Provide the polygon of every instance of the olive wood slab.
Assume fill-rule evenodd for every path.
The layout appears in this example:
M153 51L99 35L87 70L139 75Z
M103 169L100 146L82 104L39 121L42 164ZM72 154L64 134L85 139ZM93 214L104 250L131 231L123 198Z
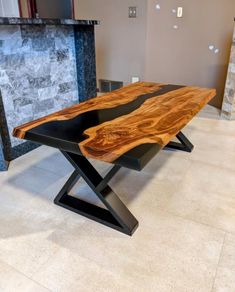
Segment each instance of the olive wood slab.
M140 145L150 143L158 143L162 148L168 144L190 121L215 95L215 91L211 90L194 87L185 87L160 96L156 98L152 98L148 100L137 110L128 115L122 116L112 121L107 122L92 128L87 129L84 133L88 138L79 144L81 151L84 156L108 162L112 162L128 151Z
M68 150L68 145L73 145L73 151L81 154L87 157L112 163L116 160L132 150L145 145L154 144L161 148L167 145L190 121L216 94L217 90L197 87L170 85L165 85L160 83L144 82L139 82L82 103L18 127L14 129L14 136L23 139L31 140L61 149Z
M16 137L23 139L27 131L45 123L53 121L62 121L71 119L81 114L89 111L115 107L132 101L141 95L151 93L156 91L161 88L162 84L147 82L141 82L132 84L121 89L114 91L102 96L91 99L85 102L83 102L49 115L15 128L13 134Z

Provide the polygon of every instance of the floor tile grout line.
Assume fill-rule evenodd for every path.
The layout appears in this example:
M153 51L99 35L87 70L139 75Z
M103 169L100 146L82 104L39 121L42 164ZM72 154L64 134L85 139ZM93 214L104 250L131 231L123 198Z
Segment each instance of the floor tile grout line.
M229 172L235 173L235 169L232 169L221 165L217 165L209 162L202 161L197 159L192 159L194 158L189 157L189 160L195 163L199 163L207 165L213 167L218 167L224 170L231 171ZM206 149L201 149L204 150Z
M235 174L235 169L230 168L225 166L213 164L208 162L204 162L199 160L194 160L190 158L191 161L197 163L203 164L216 168L220 168L222 170L228 171Z
M37 165L35 165L31 166L31 167L45 171L46 173L48 172L58 177L59 178L63 178L68 175L70 175L73 171L72 169L69 173L65 174L58 174L58 172L50 170L51 169L47 169Z
M176 216L187 219L191 221L195 221L195 222L199 223L216 228L216 229L221 230L225 232L228 232L233 234L234 233L229 231L218 227L214 227L213 225L208 224L197 221L196 221L193 219L188 218L183 216L181 216L172 212L168 211L164 208L167 208L168 204L168 202L165 207L163 207L166 212L175 216ZM177 183L177 185L181 184L186 176L193 167L193 164L197 163L204 164L212 166L216 166L208 163L206 163L199 161L194 161L189 158L191 163L190 165L183 176L182 177ZM175 190L172 195L173 196L179 191L177 190ZM220 192L215 192L216 194L221 195L223 194ZM227 170L229 170L226 168L220 167ZM235 175L235 170L234 173ZM203 188L202 189L203 191Z
M54 171L52 171L49 169L47 169L37 165L30 165L30 168L37 169L38 169L45 172L45 173L49 172L50 174L54 174L53 175L58 177L59 178L66 177L64 176L71 174L69 173L65 175L59 174ZM20 169L20 166L18 169L15 167L16 174L18 174L23 173L21 172L28 170L26 169ZM8 169L8 173L10 176L11 169L9 171Z
M223 233L223 238L225 238L226 234L232 234L232 235L235 233L229 232L227 231L217 227L204 223L181 216L170 212L164 209L164 207L157 209L162 212L172 216L175 217L182 219L186 221L194 223L202 226L207 227L216 231L218 231L222 233ZM69 234L67 230L62 230L67 234ZM85 224L85 223L86 222L82 223Z
M15 267L3 260L1 260L2 262L12 268L13 270L22 275L31 281L46 289L50 292L54 292L54 291L43 285L33 279L21 271L19 270Z
M202 225L209 227L222 232L226 233L230 233L235 235L235 232L230 231L217 227L213 225L208 224L203 222L198 221L194 219L189 218L186 216L180 215L168 210L167 209L168 203L166 203L166 205L161 208L161 210L170 215L173 216L189 221ZM177 190L173 192L172 196L174 196L177 191ZM182 183L182 182L183 179L178 182L179 184Z
M190 160L190 164L185 172L181 177L181 178L176 181L174 181L178 184L176 185L182 184L183 181L185 177L191 168L194 161ZM152 182L152 183L157 185L157 183L162 181L166 181L169 179L167 178L156 178L156 183L155 180L150 181ZM148 172L144 172L144 171L143 169L143 173L153 179L155 178L154 175L155 173ZM173 193L173 196L177 191L176 189ZM186 159L184 158L178 157L178 158L182 159Z
M216 268L216 270L213 283L212 287L211 292L213 292L215 286L215 282L217 278L219 266L222 258L222 256L224 249L225 241L227 234L226 232L224 235L224 236L222 245L220 254L218 262Z
M175 213L168 210L167 211L167 207L169 203L166 203L166 205L160 209L165 212L167 212L166 213L176 217L182 218L182 219L186 220L199 224L221 231L225 233L228 233L235 234L235 233L231 232L232 231L225 230L221 228L205 223L189 218L185 216L182 216L178 214L175 214ZM182 177L178 182L178 185L183 183L183 181L186 176L190 171L193 167L193 164L198 162L196 161L189 160L191 161L191 165L190 165L185 173ZM172 194L173 197L176 194L177 190L175 190ZM202 163L204 162L199 162ZM205 162L204 164L206 164ZM219 192L218 194L220 194Z
M180 176L182 177L178 180L177 184L179 188L183 183L184 179L192 167L193 165L193 161L190 161L190 164L185 172L183 176ZM176 190L172 193L172 198L178 191L178 189L174 189ZM165 207L162 207L167 211L166 209L168 205L168 203L166 203Z
M222 132L215 133L216 130L214 129L213 128L211 132L211 130L206 131L202 129L200 129L200 132L200 133L205 134L209 134L217 136L225 137L229 138L231 137L235 137L231 134L225 134L221 131ZM191 129L188 128L188 130L194 130L194 129L191 128ZM199 130L197 130L195 131L193 132L195 133L199 131Z
M210 228L224 233L224 234L231 233L232 235L235 233L229 232L228 231L218 227L201 222L200 222L196 220L191 219L177 214L175 214L167 210L162 209L162 211L163 211L168 214L172 216L174 216L188 221L201 225L205 226Z
M190 161L198 163L201 163L215 167L215 166L217 167L221 167L223 169L235 172L235 168L233 171L231 168L224 167L226 166L216 165L210 162L205 161L192 158L194 150L195 151L197 151L197 149L204 151L204 150L208 150L208 146L207 148L200 148L200 146L196 146L200 144L194 144L195 149L191 152L193 153L188 153L189 155L187 157ZM186 159L186 156L179 155L175 157ZM172 153L180 153L184 154L183 153L179 151L175 151ZM225 150L221 151L224 152L224 151ZM202 141L201 143L203 143ZM192 142L193 144L193 141Z
M218 227L216 227L212 225L208 224L192 219L188 218L184 216L182 216L178 214L173 213L168 210L167 209L168 204L159 209L162 211L172 216L173 216L189 221L214 229L224 233L228 233L228 231ZM185 173L182 177L177 183L178 185L182 184L185 177L191 169L192 168L193 168L194 161L191 161L191 165L188 168ZM176 189L172 194L173 197L177 191ZM232 232L229 233L233 234Z
M52 255L48 257L48 259L37 268L32 274L30 279L42 286L49 290L50 292L54 292L54 291L48 288L41 284L33 278L40 270L42 268L46 265L47 265L48 262L50 262L50 260L54 257L57 252L56 250ZM56 228L55 231L57 230ZM60 230L59 228L58 230Z

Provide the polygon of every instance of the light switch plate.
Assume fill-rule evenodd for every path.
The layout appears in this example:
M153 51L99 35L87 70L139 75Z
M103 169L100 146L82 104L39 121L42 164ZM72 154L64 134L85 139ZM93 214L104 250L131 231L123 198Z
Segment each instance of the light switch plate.
M137 16L137 7L129 7L129 18L136 18Z
M179 18L183 17L183 7L178 7L177 10L177 17Z
M183 16L183 7L178 7L177 10L177 16L178 18L182 18Z

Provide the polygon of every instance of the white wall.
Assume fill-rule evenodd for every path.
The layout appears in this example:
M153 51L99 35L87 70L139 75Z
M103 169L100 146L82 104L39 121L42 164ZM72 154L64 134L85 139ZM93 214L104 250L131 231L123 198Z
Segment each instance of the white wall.
M19 17L19 13L18 0L0 0L0 17Z

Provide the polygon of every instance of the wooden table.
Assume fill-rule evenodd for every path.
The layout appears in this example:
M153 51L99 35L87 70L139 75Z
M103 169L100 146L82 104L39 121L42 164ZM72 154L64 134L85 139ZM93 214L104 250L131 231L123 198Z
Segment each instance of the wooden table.
M15 128L13 135L20 138L33 141L59 149L75 168L73 173L55 199L56 204L101 223L131 236L138 226L138 222L123 203L107 184L121 167L141 171L146 164L164 147L172 148L184 151L191 152L194 147L181 131L196 114L216 95L216 91L212 89L174 85L169 85L146 82L139 82L71 107ZM102 202L107 209L104 209L69 195L69 192L81 176ZM110 172L103 178L90 163L87 158L108 162L114 165ZM170 142L176 136L180 142Z

